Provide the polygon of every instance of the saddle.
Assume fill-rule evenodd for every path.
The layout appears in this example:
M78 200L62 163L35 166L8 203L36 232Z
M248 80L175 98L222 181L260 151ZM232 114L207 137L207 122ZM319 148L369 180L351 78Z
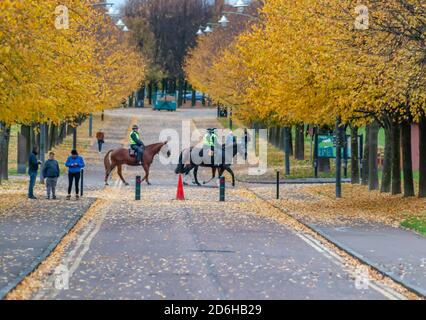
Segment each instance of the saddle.
M129 156L132 157L136 157L137 156L137 152L134 150L130 148L129 148L128 152L129 150Z

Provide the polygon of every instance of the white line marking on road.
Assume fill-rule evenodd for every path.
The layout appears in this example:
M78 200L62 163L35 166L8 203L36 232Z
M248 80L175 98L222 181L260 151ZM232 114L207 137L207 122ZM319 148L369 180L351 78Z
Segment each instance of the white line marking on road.
M349 273L352 277L356 278L356 271L354 267L349 267L344 265L344 261L342 257L332 251L321 243L321 242L309 235L298 232L293 231L297 236L314 249L340 267L342 267L345 272ZM407 298L394 290L374 280L370 280L369 285L370 288L378 292L384 296L388 299L393 300L406 300Z

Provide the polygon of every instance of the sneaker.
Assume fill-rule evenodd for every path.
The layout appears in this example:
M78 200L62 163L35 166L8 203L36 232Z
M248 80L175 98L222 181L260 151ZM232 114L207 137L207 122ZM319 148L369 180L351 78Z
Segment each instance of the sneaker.
M77 200L79 200L80 196L79 198L79 195L76 195L75 198Z
M52 197L53 200L57 200L57 197L55 196Z
M50 200L50 196L48 196L47 195L46 200Z
M34 200L36 200L38 199L34 196L30 197L27 198Z
M67 195L66 200L71 200L71 195Z

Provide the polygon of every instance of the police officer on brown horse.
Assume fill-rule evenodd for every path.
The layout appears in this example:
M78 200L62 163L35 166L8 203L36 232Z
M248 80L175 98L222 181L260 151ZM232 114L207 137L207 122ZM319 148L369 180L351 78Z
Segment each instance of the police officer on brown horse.
M143 153L145 149L145 146L140 137L140 133L138 132L139 128L136 124L132 128L132 132L130 133L129 140L130 148L136 152L137 162L137 164L143 165L142 161L143 157Z

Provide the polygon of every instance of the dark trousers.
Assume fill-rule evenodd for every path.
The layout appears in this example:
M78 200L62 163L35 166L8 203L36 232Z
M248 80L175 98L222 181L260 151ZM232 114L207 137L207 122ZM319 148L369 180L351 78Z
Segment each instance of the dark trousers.
M30 178L28 192L28 197L30 198L34 197L34 189L37 177L37 172L31 172L30 170L29 175Z
M99 152L102 152L102 148L104 141L102 140L98 140L98 148Z
M145 148L144 145L139 146L137 145L132 145L131 147L135 152L136 150L137 156L137 163L140 163L142 159L143 153Z
M73 183L74 180L75 182L75 187L76 195L80 194L79 193L79 184L81 173L79 172L75 173L68 173L69 186L68 187L68 194L71 195Z

